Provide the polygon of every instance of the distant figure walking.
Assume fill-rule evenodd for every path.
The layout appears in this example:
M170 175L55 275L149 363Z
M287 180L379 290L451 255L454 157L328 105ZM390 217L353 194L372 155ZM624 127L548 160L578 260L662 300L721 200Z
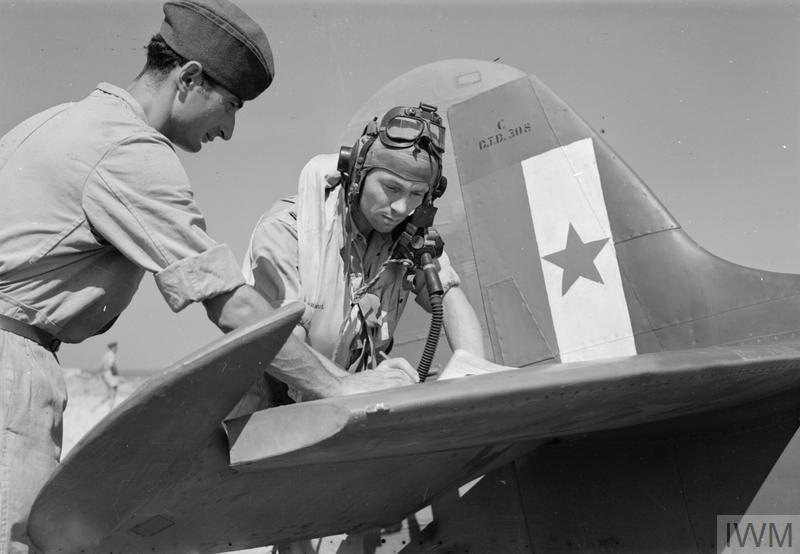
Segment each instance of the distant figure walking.
M110 401L110 408L113 408L120 381L117 367L116 356L118 348L117 342L111 342L107 344L107 350L102 357L99 372L102 379L106 385L107 389L106 397L96 406L99 407L105 403Z

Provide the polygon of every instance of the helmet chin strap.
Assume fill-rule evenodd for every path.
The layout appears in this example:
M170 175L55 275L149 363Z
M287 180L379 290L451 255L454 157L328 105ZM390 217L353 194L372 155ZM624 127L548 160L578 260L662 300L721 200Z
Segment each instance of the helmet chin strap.
M354 147L356 158L352 173L349 177L350 181L347 184L347 189L346 194L349 206L360 199L362 185L366 175L370 171L364 172L363 166L365 162L367 154L378 136L376 121L373 120L367 127L363 135L359 139Z
M362 188L360 185L355 188L354 196L350 199L348 193L348 200L345 207L346 215L349 219L352 225L361 233L366 236L369 233L366 233L360 228L359 223L360 219L366 221L366 218L363 213L360 206L360 201Z

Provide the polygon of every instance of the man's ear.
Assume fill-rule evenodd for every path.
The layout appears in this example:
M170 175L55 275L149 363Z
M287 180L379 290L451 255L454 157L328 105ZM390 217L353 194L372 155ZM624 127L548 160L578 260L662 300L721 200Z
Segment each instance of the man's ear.
M189 61L182 66L177 74L177 86L180 91L184 92L193 86L202 84L203 80L203 68L201 63L196 61Z

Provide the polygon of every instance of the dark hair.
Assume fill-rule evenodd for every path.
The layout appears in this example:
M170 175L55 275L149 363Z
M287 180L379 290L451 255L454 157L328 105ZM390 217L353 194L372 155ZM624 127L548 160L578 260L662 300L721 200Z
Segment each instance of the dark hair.
M160 34L155 34L146 47L147 53L147 61L143 72L149 72L158 74L163 76L170 72L175 66L181 66L189 61L171 48Z

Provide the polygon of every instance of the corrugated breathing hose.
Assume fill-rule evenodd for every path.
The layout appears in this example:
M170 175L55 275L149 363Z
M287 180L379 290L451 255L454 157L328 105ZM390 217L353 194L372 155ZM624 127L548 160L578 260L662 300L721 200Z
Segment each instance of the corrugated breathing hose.
M420 259L423 273L425 277L432 314L430 327L422 355L417 369L420 382L424 382L428 375L438 344L442 328L444 311L443 304L443 290L437 269L430 254L426 252L422 254Z

